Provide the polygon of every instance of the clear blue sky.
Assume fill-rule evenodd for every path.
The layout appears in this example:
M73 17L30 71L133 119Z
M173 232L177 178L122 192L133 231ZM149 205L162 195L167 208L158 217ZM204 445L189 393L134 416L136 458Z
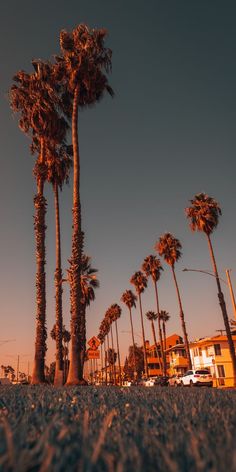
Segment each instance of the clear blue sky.
M0 273L1 303L0 339L17 339L0 348L0 363L15 363L17 352L21 354L23 363L32 359L34 350L35 298L34 280L35 272L33 222L33 196L36 188L32 176L33 161L28 148L29 142L18 128L7 103L7 93L13 74L20 69L31 71L31 58L48 59L59 50L58 39L61 28L71 29L79 23L85 22L92 27L106 27L110 33L106 44L113 50L113 70L111 82L116 94L114 101L108 98L91 110L81 113L79 117L79 134L81 155L83 223L86 235L86 252L93 257L94 266L98 268L101 287L97 292L96 301L88 312L88 336L97 334L100 322L110 303L118 302L123 291L128 288L131 275L139 269L144 257L153 252L153 246L162 233L169 231L182 241L183 257L177 267L188 331L190 339L212 334L223 325L217 299L214 279L200 274L182 273L184 267L211 269L206 242L201 234L191 234L183 211L189 200L196 192L205 191L221 203L223 214L213 240L220 272L224 278L224 268L232 267L232 282L236 283L235 212L235 173L236 63L235 59L236 35L235 25L236 5L234 1L205 0L147 1L134 0L114 2L104 0L96 1L55 0L38 2L9 0L1 3L0 12L1 49L0 53L1 73L0 79L1 97L0 105L1 165L0 201L1 215L1 269ZM47 323L50 330L54 322L53 270L55 265L54 246L54 219L52 191L47 187L48 208L47 221ZM169 333L181 333L175 291L167 266L159 286L161 308L170 312ZM64 189L61 200L63 268L65 273L71 250L71 226L72 186ZM143 297L144 311L155 308L151 285ZM64 307L65 322L69 328L69 312L68 289L65 288ZM128 316L124 308L120 324L120 331L129 331ZM123 354L129 345L130 335L122 332L121 337ZM138 310L134 313L136 333L141 333ZM48 362L53 359L54 345L49 341ZM231 318L232 311L226 286L225 291ZM147 337L152 338L146 321Z

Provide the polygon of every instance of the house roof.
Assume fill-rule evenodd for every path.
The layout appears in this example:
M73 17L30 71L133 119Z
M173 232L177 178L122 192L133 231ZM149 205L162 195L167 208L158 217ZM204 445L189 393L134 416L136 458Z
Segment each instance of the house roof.
M207 337L196 340L192 342L190 342L190 347L192 347L201 344L201 345L206 344L210 344L216 342L223 342L223 341L227 342L227 336L225 335L218 335L211 337ZM236 343L236 334L232 334L232 338Z

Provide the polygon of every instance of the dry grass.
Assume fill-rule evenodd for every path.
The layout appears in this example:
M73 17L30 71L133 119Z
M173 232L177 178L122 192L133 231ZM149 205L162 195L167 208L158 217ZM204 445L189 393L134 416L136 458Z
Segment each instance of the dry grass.
M223 471L232 472L236 470L236 392L205 389L137 388L99 388L87 387L56 389L50 387L0 386L0 472L16 471L47 472L61 471L98 472L154 471L173 472Z

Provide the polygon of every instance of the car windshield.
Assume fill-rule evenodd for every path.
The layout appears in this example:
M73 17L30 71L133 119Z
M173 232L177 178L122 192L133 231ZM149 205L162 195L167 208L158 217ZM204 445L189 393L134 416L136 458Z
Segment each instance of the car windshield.
M209 371L207 370L198 370L197 369L196 374L209 374Z

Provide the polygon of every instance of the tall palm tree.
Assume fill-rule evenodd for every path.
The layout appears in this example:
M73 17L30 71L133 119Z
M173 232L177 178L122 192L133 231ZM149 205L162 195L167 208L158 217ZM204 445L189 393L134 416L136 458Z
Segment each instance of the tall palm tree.
M163 310L161 310L160 313L160 318L162 322L162 326L164 341L164 350L166 351L167 348L166 343L166 323L169 321L170 317L169 313L167 311Z
M146 344L144 326L143 315L142 306L141 295L144 291L147 286L147 278L141 271L137 271L130 279L130 283L133 284L138 295L140 311L141 322L142 332L143 344L144 358L144 362L145 374L148 378L148 368L147 359Z
M165 365L165 360L163 344L161 325L160 318L159 296L158 294L157 283L159 280L161 276L161 271L163 271L163 267L162 267L160 259L159 259L154 255L150 255L145 258L143 263L142 265L142 269L146 276L147 277L151 277L153 282L154 286L156 301L156 305L158 317L158 327L160 344L162 361L163 361L163 371L165 371L166 370Z
M118 330L117 321L120 317L122 312L121 308L118 304L114 303L116 304L112 304L110 308L111 310L111 316L114 323L115 323L116 337L117 352L118 358L119 376L119 384L121 385L122 380L121 371L120 351L119 345L119 341Z
M55 286L55 304L56 336L56 362L55 369L54 384L58 386L63 383L63 345L62 341L63 337L63 325L62 302L62 277L61 254L61 240L60 221L59 198L58 189L62 190L62 187L65 182L68 183L70 170L72 165L72 161L70 155L70 147L63 145L57 147L49 143L46 147L46 156L47 180L52 186L54 194L55 220L56 250L56 266L54 278Z
M28 74L24 71L20 71L13 77L14 83L11 88L9 93L10 105L14 112L20 114L19 125L20 129L26 134L30 136L32 140L31 148L33 153L37 151L38 155L37 162L37 170L35 170L35 175L37 183L37 193L34 199L35 214L34 219L34 223L36 247L36 302L37 306L36 313L36 332L34 365L32 377L32 384L39 384L45 382L45 376L44 372L45 368L46 342L47 333L46 330L46 288L45 265L45 235L46 227L45 222L47 202L44 196L44 185L46 178L45 153L45 140L49 139L59 143L63 141L67 128L67 124L63 117L58 113L58 109L60 102L55 86L53 69L50 63L44 63L41 61L33 61L34 73Z
M106 385L107 383L107 367L109 367L109 381L111 381L112 375L111 369L111 365L108 365L108 359L107 354L109 350L109 339L110 323L107 318L104 318L101 323L100 328L104 336L104 340L105 356L105 362L106 380Z
M114 342L113 333L112 324L114 321L113 310L110 306L106 312L105 317L110 325L111 341L111 345L112 349L110 351L110 355L111 357L113 352L114 357L113 361L110 363L112 367L113 373L113 380L115 385L116 383L116 360L115 355Z
M146 318L151 322L151 326L153 335L153 338L155 346L156 354L159 361L160 366L162 370L162 374L165 375L165 369L163 369L162 361L165 366L164 360L164 357L162 353L162 360L161 359L160 353L158 347L155 330L154 321L158 319L159 317L158 313L156 313L152 311L148 311L146 314ZM163 350L160 352L163 353Z
M131 313L132 308L136 308L136 304L137 298L135 294L130 290L126 290L122 295L121 300L127 307L129 311L130 319L131 330L133 347L134 371L134 378L138 377L137 376L137 370L135 352L135 345L134 334L132 316L132 311Z
M81 342L79 334L82 315L81 310L81 289L80 278L83 244L83 239L81 223L80 178L80 157L78 141L78 110L87 106L93 105L102 98L106 91L113 96L113 91L109 85L108 80L104 71L110 72L111 64L111 50L104 47L104 40L106 35L106 31L102 29L90 29L85 25L81 24L70 32L63 30L60 34L60 43L62 55L56 57L55 76L63 91L62 95L64 99L64 106L68 115L71 115L72 123L72 134L74 169L73 192L73 219L72 252L69 273L71 296L71 335L72 333L71 359L67 384L72 385L79 384L83 379L83 371L81 361L80 348Z
M92 267L91 261L91 257L84 254L82 255L81 278L81 288L82 292L81 307L81 313L82 315L80 321L80 336L81 344L80 349L81 361L82 375L83 373L84 364L86 349L86 308L91 305L89 304L95 300L95 289L99 288L100 284L97 278L97 274L98 270Z
M103 352L103 346L105 337L104 333L100 330L98 335L97 336L98 340L99 338L100 343L101 359L101 378L103 384L103 371L104 367Z
M188 363L188 368L191 369L192 365L190 353L189 344L184 314L180 293L177 281L175 270L175 266L176 262L180 259L181 255L181 251L182 247L180 241L171 234L170 233L166 233L159 238L159 242L156 243L155 248L159 254L159 255L164 257L164 259L168 265L170 265L175 285L176 289L177 295L180 311L180 317L184 338L187 357Z
M218 297L226 332L232 363L234 375L234 384L236 387L236 357L234 345L231 333L224 295L222 291L214 252L211 239L211 235L216 228L218 224L221 213L221 208L216 200L204 193L200 193L195 195L191 202L192 206L185 209L186 214L190 221L190 228L194 231L198 231L202 232L206 235L213 269L216 281L218 293Z

